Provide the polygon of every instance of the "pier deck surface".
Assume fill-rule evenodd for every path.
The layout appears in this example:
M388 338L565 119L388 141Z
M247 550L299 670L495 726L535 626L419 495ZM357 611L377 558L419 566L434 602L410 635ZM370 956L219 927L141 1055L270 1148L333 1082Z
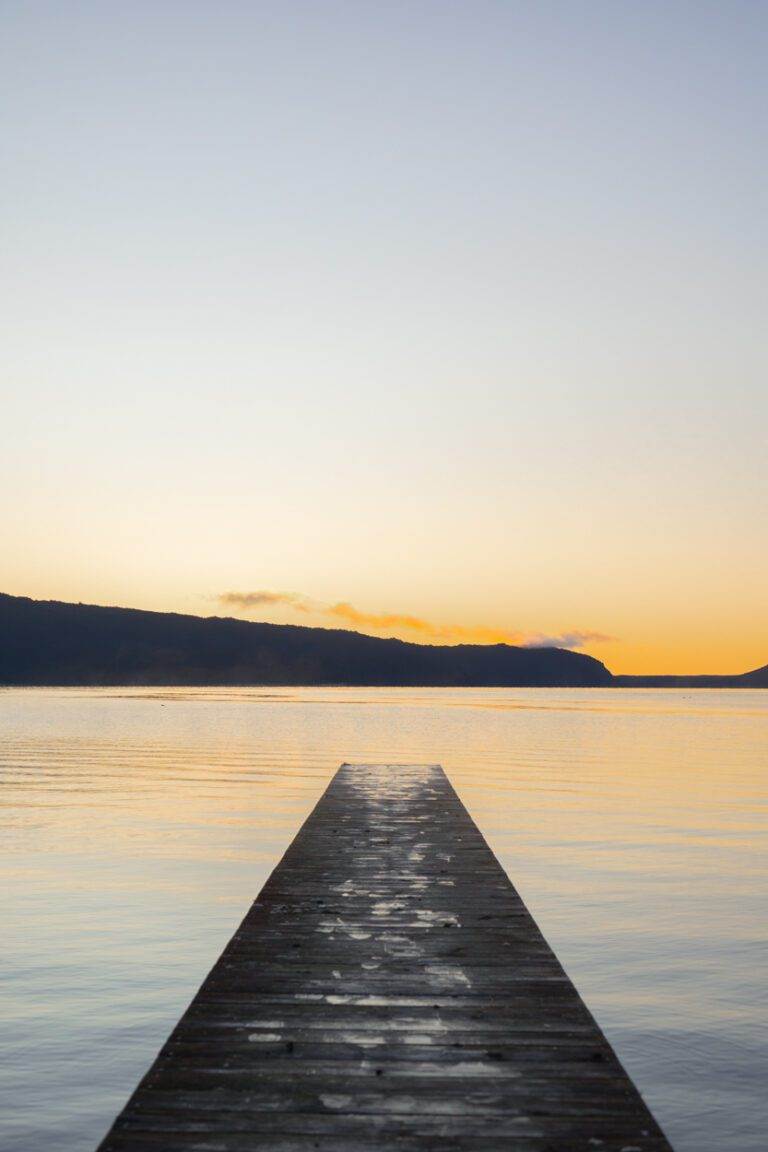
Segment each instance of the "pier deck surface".
M493 1152L661 1152L670 1146L439 765L342 765L101 1146L99 1152L303 1152L310 1149L339 1152Z

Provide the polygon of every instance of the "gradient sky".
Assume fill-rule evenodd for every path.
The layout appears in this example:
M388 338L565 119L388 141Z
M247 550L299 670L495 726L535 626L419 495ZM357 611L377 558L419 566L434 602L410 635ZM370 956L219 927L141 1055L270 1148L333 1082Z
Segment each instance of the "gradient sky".
M747 0L555 2L153 2L31 3L0 2L0 209L3 230L0 590L32 596L362 628L416 639L517 638L527 642L573 634L614 671L740 671L768 662L768 527L767 238L768 4ZM222 594L266 591L300 598L224 605Z

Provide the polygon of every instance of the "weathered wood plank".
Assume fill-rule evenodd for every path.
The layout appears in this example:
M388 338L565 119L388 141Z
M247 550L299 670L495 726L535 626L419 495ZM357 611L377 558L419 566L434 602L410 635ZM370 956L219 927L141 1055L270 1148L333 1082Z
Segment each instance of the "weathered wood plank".
M670 1152L668 1143L439 765L343 765L288 850L142 1082L100 1146L100 1152L301 1152L309 1148L340 1152L490 1152Z

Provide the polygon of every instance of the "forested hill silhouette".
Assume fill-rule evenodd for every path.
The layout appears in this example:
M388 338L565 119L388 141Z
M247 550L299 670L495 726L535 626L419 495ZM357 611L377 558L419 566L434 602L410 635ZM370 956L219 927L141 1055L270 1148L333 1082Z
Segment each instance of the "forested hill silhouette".
M589 656L558 648L527 649L503 645L430 646L372 637L349 631L247 622L230 618L207 618L130 609L34 600L0 593L0 684L8 685L255 685L259 684L437 686L597 686L611 684L612 676L601 662Z
M119 608L34 600L0 593L0 685L272 685L507 686L594 687L768 688L768 666L737 676L613 676L600 661L583 654L556 648L522 648L505 645L430 646L373 637L349 631L247 622L230 618L202 617Z

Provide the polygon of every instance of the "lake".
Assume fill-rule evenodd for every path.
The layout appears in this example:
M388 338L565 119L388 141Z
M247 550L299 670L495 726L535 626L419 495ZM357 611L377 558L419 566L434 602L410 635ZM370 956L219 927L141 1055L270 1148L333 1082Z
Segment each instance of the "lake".
M341 761L440 761L678 1152L764 1152L766 1145L767 913L768 692L587 689L112 689L0 689L0 806L3 925L0 1057L0 1146L4 1152L83 1152L95 1148Z

